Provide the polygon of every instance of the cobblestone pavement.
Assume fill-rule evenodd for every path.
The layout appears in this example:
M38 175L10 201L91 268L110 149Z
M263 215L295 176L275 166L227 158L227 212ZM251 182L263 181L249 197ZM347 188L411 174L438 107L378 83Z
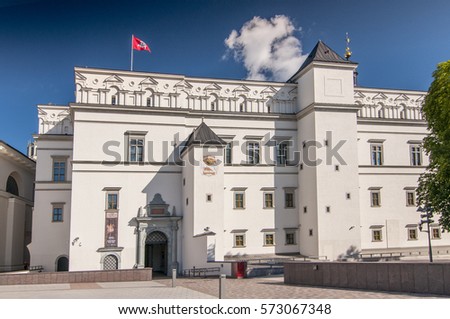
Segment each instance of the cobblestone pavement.
M155 277L153 281L141 282L117 282L35 285L0 286L0 299L76 299L80 298L87 299L202 299L218 298L219 278L177 278L177 287L171 288L171 278L165 277ZM266 277L239 279L227 278L225 286L226 290L226 298L231 299L337 299L386 299L425 298L449 298L449 296L380 292L358 290L323 288L304 286L284 285L282 276L277 277Z
M357 290L302 286L288 285L284 284L282 275L277 277L263 277L240 279L235 279L227 278L225 283L226 293L226 298L237 299L395 299L418 298L448 298L448 296L415 294L400 293ZM219 278L177 278L177 285L217 297L219 289ZM154 281L167 285L171 285L171 279L167 278L155 278Z
M163 284L153 281L142 282L115 282L93 283L59 284L54 284L44 285L40 284L34 285L16 285L0 286L0 299L209 299L214 297L201 292L189 289L181 286L174 288L170 288Z

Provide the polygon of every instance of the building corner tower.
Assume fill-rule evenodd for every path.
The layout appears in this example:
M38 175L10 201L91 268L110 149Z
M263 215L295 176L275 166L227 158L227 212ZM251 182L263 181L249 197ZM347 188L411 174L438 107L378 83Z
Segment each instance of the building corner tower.
M300 233L299 248L302 255L326 258L332 260L348 258L360 250L361 243L359 201L357 139L357 109L354 104L354 74L357 64L344 59L322 42L319 41L299 70L288 82L298 83L298 110L297 117L298 139L300 155L298 184L302 185L299 191L299 211Z

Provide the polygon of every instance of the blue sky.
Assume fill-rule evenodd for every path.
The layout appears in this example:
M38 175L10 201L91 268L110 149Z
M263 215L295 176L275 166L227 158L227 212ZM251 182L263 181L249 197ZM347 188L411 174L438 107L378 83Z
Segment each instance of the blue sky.
M352 60L358 62L359 82L360 86L427 90L432 80L431 74L438 63L450 59L450 0L373 1L277 0L262 1L234 0L167 0L163 1L113 0L106 1L68 0L64 1L0 0L0 139L25 152L27 142L37 130L37 104L66 104L74 101L74 66L82 66L117 69L129 69L131 34L135 34L151 47L152 53L134 52L134 70L182 74L193 76L244 79L250 74L242 62L233 58L234 51L224 44L234 29L240 37L244 25L256 17L267 24L277 15L284 16L294 29L289 35L294 41L302 56L309 53L319 39L343 55L345 48L345 33L349 32L351 40Z

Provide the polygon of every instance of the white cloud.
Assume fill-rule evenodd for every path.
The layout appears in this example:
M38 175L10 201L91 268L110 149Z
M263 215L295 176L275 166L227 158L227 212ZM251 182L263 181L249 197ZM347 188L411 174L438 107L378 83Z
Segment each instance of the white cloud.
M277 15L269 20L259 17L255 17L251 20L246 22L239 31L233 30L225 41L229 53L233 54L235 60L243 63L248 73L246 79L257 80L266 80L285 81L297 71L302 63L305 59L307 55L302 55L302 46L300 40L293 35L296 30L292 22L289 17L282 15Z

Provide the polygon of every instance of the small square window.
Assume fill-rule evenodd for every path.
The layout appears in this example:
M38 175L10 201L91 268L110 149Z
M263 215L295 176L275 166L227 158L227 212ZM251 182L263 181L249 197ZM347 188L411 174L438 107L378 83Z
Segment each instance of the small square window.
M351 198L351 193L346 193L346 199L350 200Z
M295 245L295 232L286 232L285 243L287 245Z
M339 171L340 169L339 165L335 165L335 171Z
M63 206L61 205L55 205L53 206L52 217L52 222L63 222Z
M382 241L382 233L381 229L376 229L372 230L372 241L374 242L378 242Z
M274 208L274 204L273 195L275 194L271 193L264 193L264 208Z
M417 228L408 228L408 240L417 240L418 238Z
M234 237L234 247L245 247L245 234L236 234Z
M309 229L309 236L313 236L313 229Z
M273 246L274 244L274 234L272 233L268 233L264 234L264 245L267 246Z
M326 213L330 213L331 211L331 207L330 206L326 206Z
M212 194L207 194L206 197L206 201L208 202L212 202Z
M440 228L434 227L435 228L431 228L431 238L434 239L441 239L441 232Z
M307 206L304 206L303 209L303 213L307 213Z
M299 166L299 169L302 170L303 170L303 164L302 162Z

